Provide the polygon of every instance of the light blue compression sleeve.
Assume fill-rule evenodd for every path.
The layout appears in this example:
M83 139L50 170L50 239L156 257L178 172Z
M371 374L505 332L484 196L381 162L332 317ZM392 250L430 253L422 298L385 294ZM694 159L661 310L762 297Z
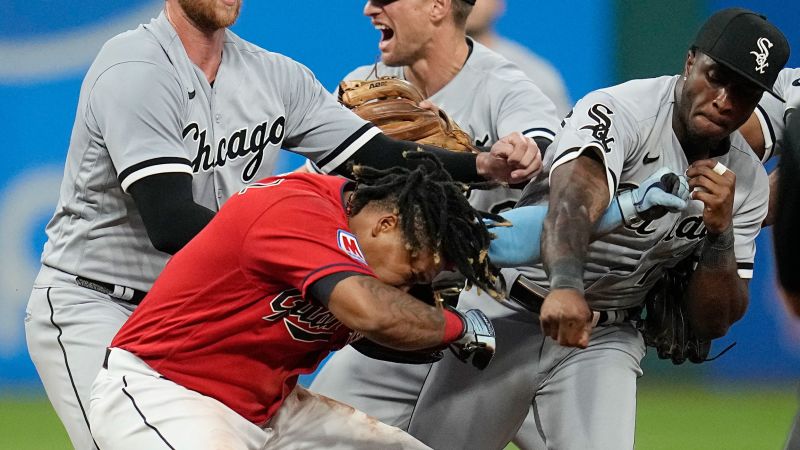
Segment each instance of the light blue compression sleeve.
M526 206L509 210L500 215L513 224L511 227L492 227L491 232L497 236L491 243L489 249L489 256L493 264L499 267L516 267L534 264L540 262L540 243L543 224L547 211L547 206L542 205L538 206ZM623 224L622 216L616 196L602 217L598 220L593 237L601 236L614 230Z

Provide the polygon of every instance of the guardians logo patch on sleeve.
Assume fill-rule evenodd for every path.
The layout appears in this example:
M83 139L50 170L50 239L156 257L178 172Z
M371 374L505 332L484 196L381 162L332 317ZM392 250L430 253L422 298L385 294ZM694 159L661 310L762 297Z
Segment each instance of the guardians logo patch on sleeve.
M350 257L366 265L366 260L355 236L349 232L339 229L337 235L338 246Z

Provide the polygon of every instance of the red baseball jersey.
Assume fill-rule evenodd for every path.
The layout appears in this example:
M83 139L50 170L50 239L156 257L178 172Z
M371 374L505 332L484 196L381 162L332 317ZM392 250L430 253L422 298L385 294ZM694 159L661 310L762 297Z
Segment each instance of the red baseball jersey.
M294 387L300 374L311 373L328 353L347 344L353 332L339 322L325 306L306 295L307 288L320 278L343 271L374 275L367 265L356 238L349 231L342 195L346 181L338 177L310 174L293 174L285 176L268 178L245 188L228 200L211 222L179 252L173 256L147 296L110 344L132 352L168 379L188 388L219 400L255 424L263 424L273 415Z

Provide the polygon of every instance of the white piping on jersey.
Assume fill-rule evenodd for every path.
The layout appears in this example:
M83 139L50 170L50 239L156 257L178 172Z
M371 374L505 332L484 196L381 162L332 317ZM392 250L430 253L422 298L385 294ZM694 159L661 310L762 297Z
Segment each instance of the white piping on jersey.
M551 178L556 168L565 163L573 160L584 153L586 150L593 149L602 159L603 165L605 169L609 192L609 196L606 207L610 206L616 191L616 181L608 167L605 156L605 152L600 144L593 142L580 148L567 152L561 154L552 164L549 177Z
M551 141L553 141L555 137L555 133L547 129L537 128L524 132L523 135L527 137L533 138L540 137L548 139Z
M381 132L379 128L375 127L371 127L364 132L364 133L329 162L319 169L325 173L329 173L334 169L342 164L347 160L368 141Z
M738 276L742 279L752 279L753 277L754 270L752 269L738 269L737 272Z
M188 165L184 164L169 163L171 164L165 164L149 166L128 175L121 184L122 190L127 193L128 187L136 181L152 175L166 173L186 173L193 176L192 168Z
M764 153L761 159L762 164L771 158L773 153L774 139L770 124L768 123L769 119L764 113L760 106L757 106L754 111L759 122L764 141Z

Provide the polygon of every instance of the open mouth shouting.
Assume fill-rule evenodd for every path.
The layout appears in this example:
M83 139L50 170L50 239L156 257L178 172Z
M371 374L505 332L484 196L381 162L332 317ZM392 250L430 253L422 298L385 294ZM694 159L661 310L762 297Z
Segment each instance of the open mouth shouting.
M381 51L385 51L395 35L394 30L388 26L384 24L378 23L373 23L376 29L381 32L381 38L379 44L379 48Z

